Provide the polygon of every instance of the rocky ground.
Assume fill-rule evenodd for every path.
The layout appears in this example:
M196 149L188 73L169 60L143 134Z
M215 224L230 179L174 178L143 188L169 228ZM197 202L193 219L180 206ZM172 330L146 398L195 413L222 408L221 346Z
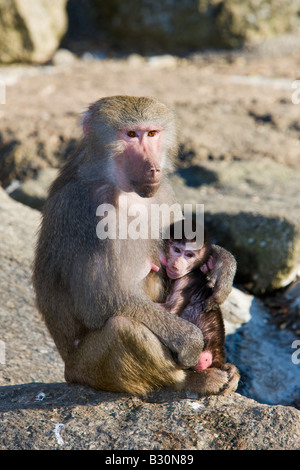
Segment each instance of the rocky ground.
M105 95L126 94L154 96L174 107L177 115L180 149L176 171L172 179L179 200L183 203L204 203L207 223L215 241L227 247L236 255L238 262L237 285L255 295L268 295L268 308L263 306L263 322L273 327L260 340L259 353L263 355L264 344L271 344L269 351L278 354L272 340L288 335L284 359L288 373L276 366L276 357L269 357L267 373L269 384L280 391L293 374L293 391L270 403L261 396L254 376L262 377L251 364L260 361L251 350L238 354L256 317L238 299L243 312L232 318L232 307L227 316L232 338L228 348L242 370L243 386L232 397L200 399L163 392L147 399L100 393L78 387L68 387L63 384L63 365L35 307L30 278L30 268L40 212L15 202L0 190L0 210L2 223L0 229L1 296L0 379L0 447L4 448L201 449L300 448L299 403L299 365L291 362L291 344L300 335L298 274L300 263L300 226L299 222L300 194L300 125L299 121L300 95L291 85L300 75L300 55L299 38L287 37L280 41L267 42L263 47L249 51L198 54L182 59L169 56L145 58L135 55L120 59L100 58L86 53L81 60L60 50L53 63L43 67L17 66L0 68L0 80L6 84L6 104L0 106L0 174L3 187L15 198L40 209L45 195L45 189L68 152L80 136L79 117L90 103ZM285 289L291 282L295 286L290 297L285 296ZM239 344L234 334L239 328ZM254 327L262 328L258 321Z

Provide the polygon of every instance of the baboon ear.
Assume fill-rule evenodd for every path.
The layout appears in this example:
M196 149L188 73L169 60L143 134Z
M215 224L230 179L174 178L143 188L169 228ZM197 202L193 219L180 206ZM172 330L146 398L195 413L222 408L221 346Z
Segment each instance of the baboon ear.
M88 109L83 115L83 116L80 121L81 126L82 124L83 131L85 135L88 135L90 131L90 128L92 116L93 112L92 114L93 105L90 105Z

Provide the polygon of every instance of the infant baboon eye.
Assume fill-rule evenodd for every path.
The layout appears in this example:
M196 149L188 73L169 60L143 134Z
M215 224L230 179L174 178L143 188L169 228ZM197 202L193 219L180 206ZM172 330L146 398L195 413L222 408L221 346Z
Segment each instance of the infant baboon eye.
M135 131L128 131L127 134L128 137L132 138L137 137L137 135Z
M149 137L154 137L157 133L157 131L155 130L151 130L153 131L149 131L148 134Z
M176 247L174 247L174 251L177 253L180 253L180 249Z

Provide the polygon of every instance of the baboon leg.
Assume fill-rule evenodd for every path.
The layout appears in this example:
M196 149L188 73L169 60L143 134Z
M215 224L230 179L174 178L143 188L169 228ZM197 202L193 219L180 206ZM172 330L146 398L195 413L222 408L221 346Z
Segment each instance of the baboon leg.
M170 352L149 329L142 324L121 316L116 316L109 319L101 330L88 333L79 344L71 358L66 361L65 377L68 383L77 383L90 386L96 389L118 392L124 392L136 394L144 394L156 388L168 386L177 388L177 384L184 383L186 373L177 366Z

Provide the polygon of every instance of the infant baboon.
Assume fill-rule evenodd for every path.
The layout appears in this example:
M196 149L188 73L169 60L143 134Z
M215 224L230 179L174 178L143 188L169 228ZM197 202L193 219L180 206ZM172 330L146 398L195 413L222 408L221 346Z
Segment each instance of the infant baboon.
M212 247L211 242L206 231L204 231L203 244L199 249L191 249L191 243L195 242L195 237L191 239L187 239L184 234L185 221L181 220L170 226L170 237L166 242L165 256L161 256L161 262L165 267L167 275L169 279L169 293L163 306L167 311L177 315L196 325L202 331L204 342L204 347L197 364L194 368L196 370L203 370L209 367L215 367L220 368L225 362L225 352L224 348L225 340L225 333L222 313L219 306L216 302L209 303L212 296L212 290L209 286L207 277L200 269L203 264L207 263L212 252ZM175 225L182 235L180 239L175 237ZM193 218L192 223L192 230L196 234L196 222Z

